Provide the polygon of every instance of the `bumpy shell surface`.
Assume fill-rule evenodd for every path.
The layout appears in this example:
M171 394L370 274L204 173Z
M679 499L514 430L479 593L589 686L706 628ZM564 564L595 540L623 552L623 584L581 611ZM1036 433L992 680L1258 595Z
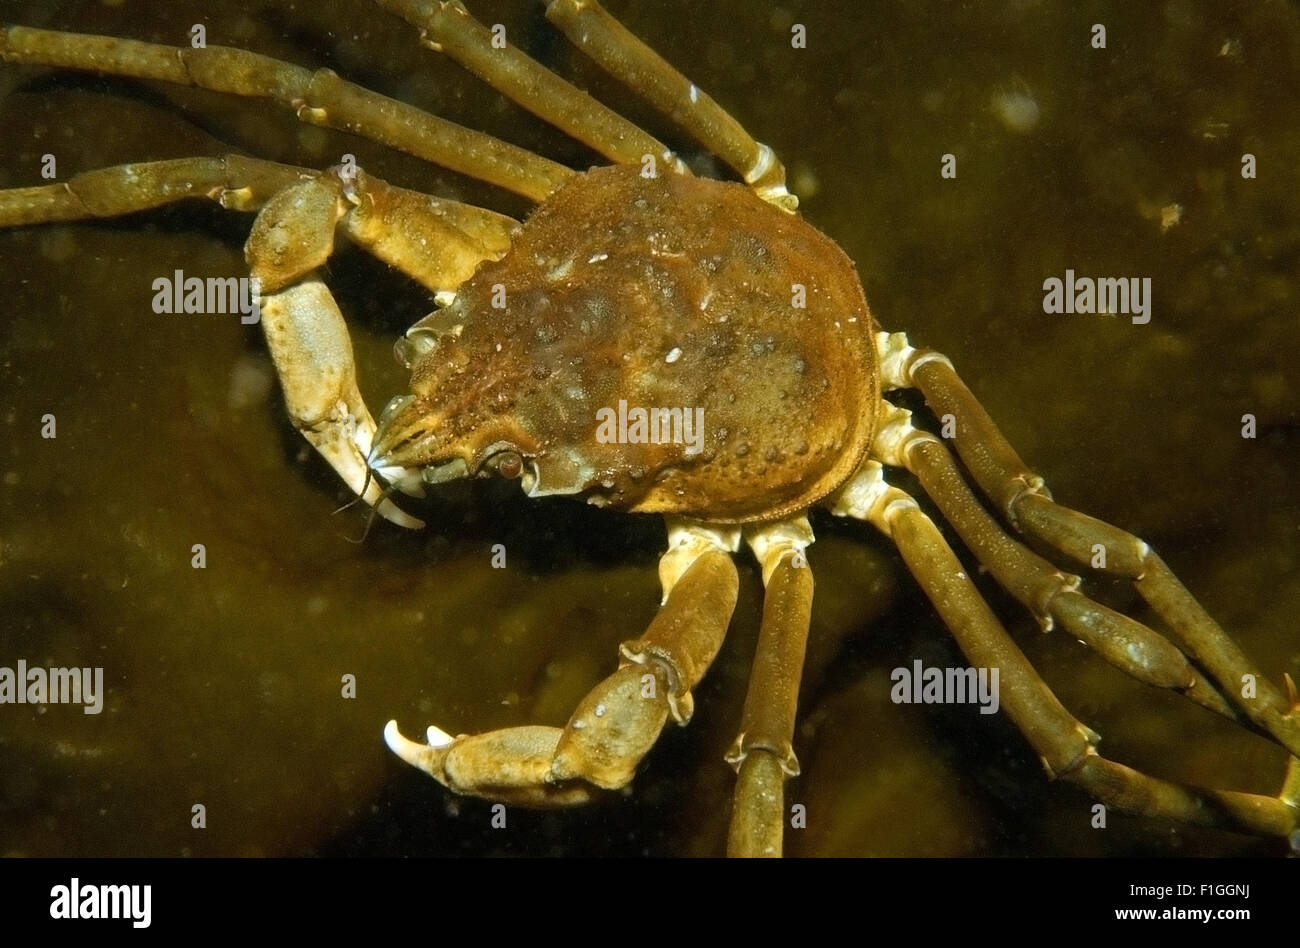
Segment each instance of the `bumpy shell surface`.
M879 387L872 336L875 328L854 267L839 246L800 218L774 209L740 185L669 173L646 179L635 166L593 169L562 187L534 212L503 259L482 265L450 305L411 329L421 353L412 363L412 400L392 423L409 434L393 459L412 466L463 460L471 473L504 447L516 448L526 461L525 489L534 494L581 493L594 502L632 511L670 513L729 523L770 519L807 507L840 485L857 468L872 438ZM636 428L636 410L677 410L684 427L659 431L661 444ZM805 306L795 305L802 286Z

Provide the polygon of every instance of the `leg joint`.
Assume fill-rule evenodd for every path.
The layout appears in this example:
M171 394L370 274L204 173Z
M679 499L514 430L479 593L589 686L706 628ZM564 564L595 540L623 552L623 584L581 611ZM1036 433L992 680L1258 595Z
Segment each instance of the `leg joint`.
M764 752L777 761L786 778L798 776L800 772L799 762L790 741L785 739L774 739L758 734L742 732L735 740L723 758L738 772L750 753L756 751Z

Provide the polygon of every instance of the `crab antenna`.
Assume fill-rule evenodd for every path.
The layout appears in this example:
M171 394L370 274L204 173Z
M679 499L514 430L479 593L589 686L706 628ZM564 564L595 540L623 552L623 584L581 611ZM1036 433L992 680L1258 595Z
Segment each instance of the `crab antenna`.
M369 511L361 538L354 540L344 537L350 542L359 545L366 541L378 514L378 506L385 500L389 500L395 489L393 485L381 481L376 478L372 469L367 465L365 478L360 493L350 501L333 511L334 515L344 512L363 500L365 494L372 480L380 486L381 496L377 504L369 505Z
M365 477L360 492L350 501L333 511L334 516L349 509L362 500L369 487L370 483L374 478L373 470L367 465ZM385 499L389 496L388 491L384 491L381 499Z

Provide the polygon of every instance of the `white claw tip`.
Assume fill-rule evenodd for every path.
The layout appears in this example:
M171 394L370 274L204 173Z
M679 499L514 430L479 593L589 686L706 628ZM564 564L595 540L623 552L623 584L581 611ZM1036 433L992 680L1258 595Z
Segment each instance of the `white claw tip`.
M391 751L407 763L419 769L429 772L429 749L404 737L400 732L395 720L390 720L385 727L384 734L385 740Z
M449 745L454 742L454 738L446 732L431 724L426 731L426 735L427 743L432 747L443 747Z
M435 766L435 751L452 744L455 739L434 726L427 729L428 745L423 745L405 738L399 731L396 720L388 722L384 730L385 740L391 751L407 763L436 777L439 769Z
M400 733L396 720L391 720L385 725L384 734L385 741L391 750L400 754L400 749L404 744L409 743Z

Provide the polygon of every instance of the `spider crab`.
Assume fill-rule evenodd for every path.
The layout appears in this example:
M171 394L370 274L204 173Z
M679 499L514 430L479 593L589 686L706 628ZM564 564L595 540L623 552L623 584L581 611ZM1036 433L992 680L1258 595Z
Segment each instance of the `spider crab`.
M237 156L142 163L88 172L61 184L0 192L0 226L118 215L198 196L257 215L246 248L263 325L293 423L358 496L396 525L423 525L394 504L382 482L413 495L452 478L494 475L518 479L527 495L572 495L599 505L666 517L669 548L660 561L663 605L643 636L623 644L618 669L583 699L564 728L520 727L456 738L432 726L425 744L408 741L390 721L385 738L398 755L454 791L527 806L571 806L628 783L669 719L685 725L693 713L692 693L721 647L738 595L733 555L745 544L760 563L766 594L757 653L738 734L727 759L738 771L728 850L735 855L779 855L785 818L783 782L799 770L792 739L814 584L804 551L814 541L807 514L816 507L871 523L889 537L974 666L1000 671L1000 704L1035 749L1049 775L1079 784L1104 804L1133 813L1298 840L1300 721L1294 686L1273 687L1141 539L1056 503L966 388L948 358L877 327L848 256L798 215L781 163L709 97L590 0L547 0L546 15L584 52L681 126L746 181L746 186L693 176L665 145L550 72L471 17L459 0L377 0L420 30L422 40L614 163L582 173L349 83L329 70L312 71L232 47L183 48L18 27L0 29L2 59L180 83L281 102L305 122L342 128L519 193L539 205L526 222L392 186L347 163L321 172ZM934 524L911 497L885 480L886 467L910 470L983 566L1047 628L1058 624L1127 674L1154 687L1171 689L1279 743L1293 755L1278 796L1190 788L1153 778L1098 755L1098 736L1060 704L1001 626ZM411 372L411 393L391 401L376 423L359 395L347 327L321 275L338 231L431 290L441 307L409 330L397 350ZM1071 559L1129 579L1167 627L1163 635L1086 597L1079 580L1012 538L1017 531ZM946 426L943 439L921 429L883 394L915 388ZM975 496L966 479L976 483L1010 531Z

